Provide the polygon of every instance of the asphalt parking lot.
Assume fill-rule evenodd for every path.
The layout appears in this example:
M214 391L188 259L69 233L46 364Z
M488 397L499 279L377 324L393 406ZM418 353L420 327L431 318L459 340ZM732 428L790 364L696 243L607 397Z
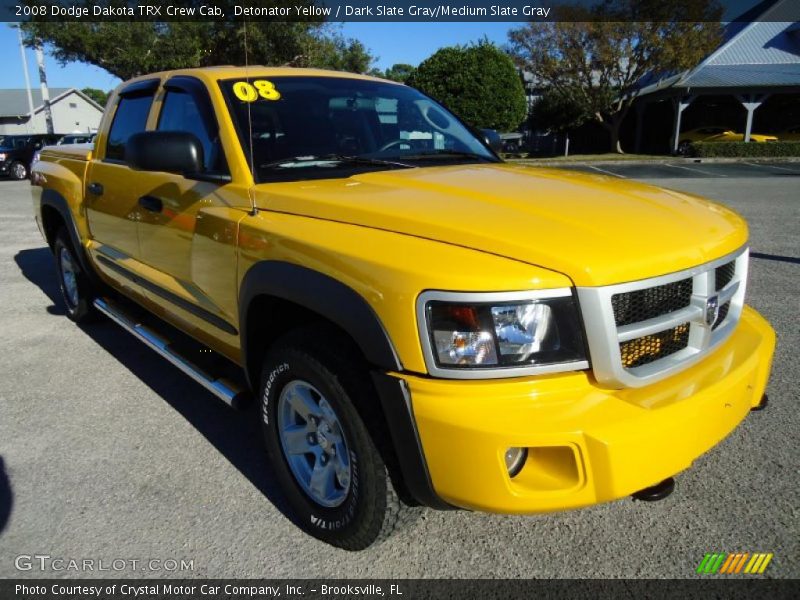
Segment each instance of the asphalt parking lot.
M3 336L0 375L0 577L126 576L131 577L336 577L691 578L705 552L774 552L767 577L800 578L798 506L800 413L798 407L800 276L800 164L774 165L700 165L703 173L662 165L600 167L610 176L634 178L715 198L742 213L750 222L752 259L747 301L770 320L780 336L766 411L751 414L731 436L677 478L677 492L662 502L644 503L625 500L572 512L523 517L457 512L422 511L418 518L389 540L358 554L336 550L303 534L284 515L262 451L254 413L235 413L108 321L78 328L63 315L52 261L32 220L28 184L0 180L0 330ZM34 554L78 560L128 560L121 572L17 571L15 557ZM193 560L193 569L185 571L133 569L129 560Z
M754 162L738 161L734 163L724 162L706 162L699 159L683 159L681 160L669 160L656 163L642 164L627 164L623 161L611 164L607 163L597 164L569 165L562 167L569 170L577 170L622 178L641 179L651 180L656 179L720 179L792 177L800 176L800 162Z

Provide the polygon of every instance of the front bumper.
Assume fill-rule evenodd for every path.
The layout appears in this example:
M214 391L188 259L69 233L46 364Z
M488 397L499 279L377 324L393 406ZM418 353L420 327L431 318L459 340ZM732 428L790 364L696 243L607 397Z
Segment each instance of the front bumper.
M580 507L620 498L655 484L683 470L732 431L759 402L765 390L776 340L773 328L755 310L745 307L740 322L731 337L701 362L676 375L646 387L611 390L598 387L589 373L584 372L508 380L458 381L399 375L408 387L420 440L434 489L444 501L463 508L504 513L533 513ZM509 447L529 447L528 461L514 480L509 477L503 457Z

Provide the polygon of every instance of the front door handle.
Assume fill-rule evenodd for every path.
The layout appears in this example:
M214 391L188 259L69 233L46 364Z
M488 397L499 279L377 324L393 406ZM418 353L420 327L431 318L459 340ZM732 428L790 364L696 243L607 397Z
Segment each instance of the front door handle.
M144 196L140 197L138 202L141 207L146 210L152 212L158 213L162 211L163 207L163 203L161 199L151 196Z
M99 196L103 194L104 190L102 184L94 182L88 185L88 191L93 195Z

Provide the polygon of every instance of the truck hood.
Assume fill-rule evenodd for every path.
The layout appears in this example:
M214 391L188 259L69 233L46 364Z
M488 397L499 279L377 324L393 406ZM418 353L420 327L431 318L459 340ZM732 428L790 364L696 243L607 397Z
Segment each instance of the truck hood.
M579 286L596 286L635 280L689 268L730 253L747 243L747 224L733 211L695 196L605 176L508 164L485 164L407 169L366 173L346 178L257 185L254 199L259 208L385 230L471 248L561 272Z

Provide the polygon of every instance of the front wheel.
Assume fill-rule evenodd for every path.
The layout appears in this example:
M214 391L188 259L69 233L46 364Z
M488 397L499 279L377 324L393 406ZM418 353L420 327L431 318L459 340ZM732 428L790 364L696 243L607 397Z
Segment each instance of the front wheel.
M262 373L260 414L267 451L273 468L300 527L318 539L347 550L361 550L391 533L398 523L402 507L393 487L386 467L364 421L356 408L366 402L376 402L367 374L357 369L358 358L341 351L346 345L338 336L308 330L291 333L275 344L266 359Z
M91 285L81 267L74 250L66 229L62 228L56 236L53 248L62 296L66 308L67 316L72 320L78 323L89 321L94 317L92 304L93 292Z
M28 173L26 166L20 162L13 162L10 167L9 172L12 178L16 180L22 180L26 178Z

